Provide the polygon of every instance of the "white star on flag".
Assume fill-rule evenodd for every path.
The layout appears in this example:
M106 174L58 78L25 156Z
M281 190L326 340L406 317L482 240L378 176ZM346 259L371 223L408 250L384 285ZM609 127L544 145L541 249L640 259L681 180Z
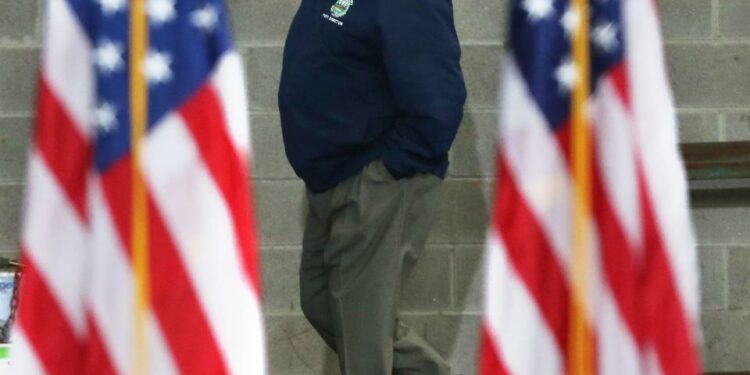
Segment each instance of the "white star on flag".
M595 27L592 31L592 39L595 45L606 52L610 52L618 46L617 34L617 30L616 26L612 23L607 23L605 24L601 24Z
M124 9L127 3L127 0L97 0L101 7L103 12L105 16L110 16Z
M95 128L101 132L106 133L110 132L116 128L117 124L116 112L116 108L111 104L106 102L102 102L94 111L94 124Z
M191 15L191 21L193 25L202 30L208 32L213 31L218 22L218 13L215 7L211 4L207 4L202 8L194 11Z
M172 71L170 65L172 62L172 58L169 54L160 52L152 49L147 55L144 66L144 73L148 80L149 84L154 85L172 80Z
M523 4L523 8L528 12L529 18L533 21L537 21L545 18L549 16L554 10L552 0L524 0Z
M564 30L565 30L566 36L572 37L577 29L580 21L580 13L577 8L573 6L569 6L563 15L561 19L561 23Z
M576 66L572 60L568 57L563 60L561 65L555 70L555 79L559 82L560 88L566 92L570 92L576 84L578 80L578 74Z
M151 23L156 26L159 26L173 20L176 16L175 4L174 0L149 0L147 7L147 12L150 18Z
M121 69L124 63L122 57L123 49L121 45L107 40L102 40L99 44L94 52L94 62L102 73L112 73Z

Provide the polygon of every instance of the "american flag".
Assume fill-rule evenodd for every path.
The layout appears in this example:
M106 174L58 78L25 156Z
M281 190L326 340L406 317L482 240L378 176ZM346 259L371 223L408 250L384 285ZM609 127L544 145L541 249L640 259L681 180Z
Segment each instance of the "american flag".
M485 314L479 368L479 374L650 374L683 375L700 373L698 321L699 307L697 259L689 212L686 178L678 150L673 102L664 65L656 4L651 0L512 0L510 7L510 35L504 65L495 206L487 246ZM582 113L581 127L576 128L576 114ZM577 226L574 218L583 218Z
M14 374L263 374L265 366L256 237L249 182L250 135L242 63L230 37L227 11L222 0L47 0L36 131L30 158L22 249L24 272L12 350Z

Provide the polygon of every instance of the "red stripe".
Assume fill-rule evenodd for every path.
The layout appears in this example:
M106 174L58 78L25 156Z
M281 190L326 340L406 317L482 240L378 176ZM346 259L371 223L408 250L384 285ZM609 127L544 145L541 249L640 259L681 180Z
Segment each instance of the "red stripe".
M256 225L253 214L253 205L247 165L237 153L229 137L227 124L220 101L219 97L211 85L206 85L193 96L182 108L180 112L198 147L200 153L230 210L234 225L241 257L244 261L245 270L258 290L261 284L258 269Z
M617 225L607 225L610 232L602 233L611 239L602 238L606 247L604 253L605 266L612 289L615 294L623 316L641 347L647 339L654 340L665 375L676 374L700 374L700 365L692 327L688 322L678 294L664 244L657 226L642 168L639 164L638 171L638 179L645 252L644 264L638 264L632 246L622 246L626 243L624 233L612 233L613 229L621 231L621 227ZM629 80L627 66L623 63L611 69L610 76L622 105L630 112L632 111ZM607 201L605 211L597 219L603 221L614 221L614 211ZM605 197L600 184L600 190L595 194ZM601 171L597 168L596 172L601 182ZM628 275L639 278L633 282ZM644 317L638 316L639 307Z
M594 157L592 161L592 191L593 197L592 206L595 223L599 236L599 243L604 275L611 290L619 312L634 340L640 348L643 344L643 332L644 328L638 317L638 279L641 267L636 257L636 247L628 238L613 206L605 185L602 169L599 158ZM570 127L566 125L557 130L556 137L561 149L570 150ZM599 155L597 144L592 142L592 155ZM570 167L569 154L566 153L567 166Z
M165 337L175 356L177 366L182 374L224 374L228 373L217 343L214 337L189 276L181 260L175 245L152 199L149 200L150 217L149 232L150 236L152 289L152 303Z
M636 250L626 235L605 190L601 170L601 166L597 164L593 170L594 174L593 195L593 213L595 218L600 240L602 267L608 284L615 300L618 310L634 340L640 348L643 343L643 328L638 318L638 278L640 266L636 258Z
M674 375L699 374L701 369L696 340L693 333L695 328L686 315L674 279L674 275L668 258L667 251L659 230L642 167L639 167L639 188L641 196L641 205L644 235L645 251L645 264L641 305L649 336L655 346L662 369L663 375ZM689 252L694 249L682 249Z
M592 158L592 206L595 223L599 236L599 241L602 264L605 277L615 300L618 310L634 340L640 347L643 343L643 327L638 318L638 279L641 267L636 257L636 248L627 237L606 189L600 161L596 158ZM557 141L562 149L569 149L570 133L570 126L564 126L559 128L556 134ZM592 155L599 155L597 144L592 142ZM567 166L570 167L570 159L566 158Z
M599 232L604 273L614 297L621 316L638 347L642 350L644 343L644 329L642 321L638 317L639 302L638 291L638 280L642 266L638 258L637 246L630 241L626 234L622 223L612 204L612 199L607 190L600 158L594 158L592 167L593 175L593 212ZM609 72L609 76L623 107L626 111L630 111L630 91L626 65L622 63L612 68ZM599 155L598 143L593 142L593 155Z
M217 343L188 274L172 239L154 202L149 200L149 240L151 275L152 308L180 372L184 374L227 374L227 370ZM109 208L113 215L118 232L124 243L130 243L130 217L129 195L130 159L126 159L112 166L102 178L102 183Z
M17 313L19 323L23 328L29 342L45 371L49 375L80 375L82 345L61 308L57 300L31 258L23 257L24 272L20 290L20 304Z
M101 185L111 217L128 258L131 258L131 237L130 233L131 221L132 198L131 191L131 169L130 157L124 157L110 166L105 173L101 175Z
M638 184L644 240L644 262L641 266L640 283L640 290L637 297L630 296L632 285L628 285L627 297L623 298L624 304L637 311L637 303L643 316L636 320L640 323L631 328L641 344L646 340L650 340L655 346L664 375L681 374L699 374L701 369L696 340L693 334L694 328L685 313L675 282L667 252L657 224L650 195L646 186L646 179L642 165L638 164ZM610 74L619 98L628 112L632 112L632 107L627 66L623 63L614 68ZM621 264L613 264L613 274L627 272ZM634 318L630 315L637 315L635 311L629 311L625 314L628 321ZM635 260L631 260L627 268L634 267ZM628 300L628 297L641 300Z
M85 137L79 130L61 104L53 94L43 77L40 84L35 138L36 146L46 163L79 216L85 223L87 216L85 208L86 192L86 175L91 164L92 150Z
M478 375L510 375L502 361L500 355L498 348L495 344L489 332L490 328L485 324L482 325L481 332L481 339L478 371Z
M536 304L555 338L560 352L564 355L567 351L569 315L569 303L570 293L563 270L558 262L547 237L517 186L516 182L510 173L509 163L504 156L500 156L498 164L498 191L494 213L494 227L503 238L509 258Z
M626 63L622 62L611 69L609 75L617 93L627 111L632 112L631 93L629 75Z
M87 318L88 336L86 344L85 355L83 362L83 369L82 374L93 375L116 375L117 373L112 364L109 353L102 338L101 334L92 316L88 313Z

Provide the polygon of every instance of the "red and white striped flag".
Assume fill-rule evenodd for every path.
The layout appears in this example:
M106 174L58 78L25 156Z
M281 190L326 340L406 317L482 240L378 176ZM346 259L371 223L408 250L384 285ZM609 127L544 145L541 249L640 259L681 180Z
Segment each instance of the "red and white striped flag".
M249 184L248 165L250 135L242 63L232 44L224 0L47 0L44 50L42 56L37 122L30 159L22 247L24 271L12 353L14 374L265 374L265 362L256 235Z
M504 63L496 200L487 244L486 303L479 369L481 375L609 374L649 374L684 375L700 373L698 324L699 316L698 273L694 238L690 221L686 178L679 153L673 102L665 69L656 6L653 0L512 0L511 7L510 38Z

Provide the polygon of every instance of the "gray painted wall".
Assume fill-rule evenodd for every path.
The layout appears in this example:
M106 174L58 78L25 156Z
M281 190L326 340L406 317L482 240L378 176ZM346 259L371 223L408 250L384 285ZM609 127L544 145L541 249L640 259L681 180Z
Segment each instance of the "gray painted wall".
M492 184L493 144L499 108L497 102L501 47L505 32L504 0L454 0L457 25L463 45L463 62L469 90L466 117L451 157L452 167L428 250L404 292L404 317L452 360L457 374L473 374L477 325L480 319L481 257ZM233 12L237 42L246 58L252 109L255 189L262 236L267 326L272 375L327 375L337 373L335 357L329 353L302 317L297 298L298 286L296 272L304 211L303 186L294 176L285 159L280 135L276 96L284 37L299 0L227 0ZM750 0L661 0L668 61L681 121L682 142L750 140L750 21ZM713 206L697 202L693 213L699 237L703 278L703 319L706 369L715 371L750 370L750 205L742 202ZM26 150L29 138L40 41L40 0L0 0L0 189L0 254L16 255Z

